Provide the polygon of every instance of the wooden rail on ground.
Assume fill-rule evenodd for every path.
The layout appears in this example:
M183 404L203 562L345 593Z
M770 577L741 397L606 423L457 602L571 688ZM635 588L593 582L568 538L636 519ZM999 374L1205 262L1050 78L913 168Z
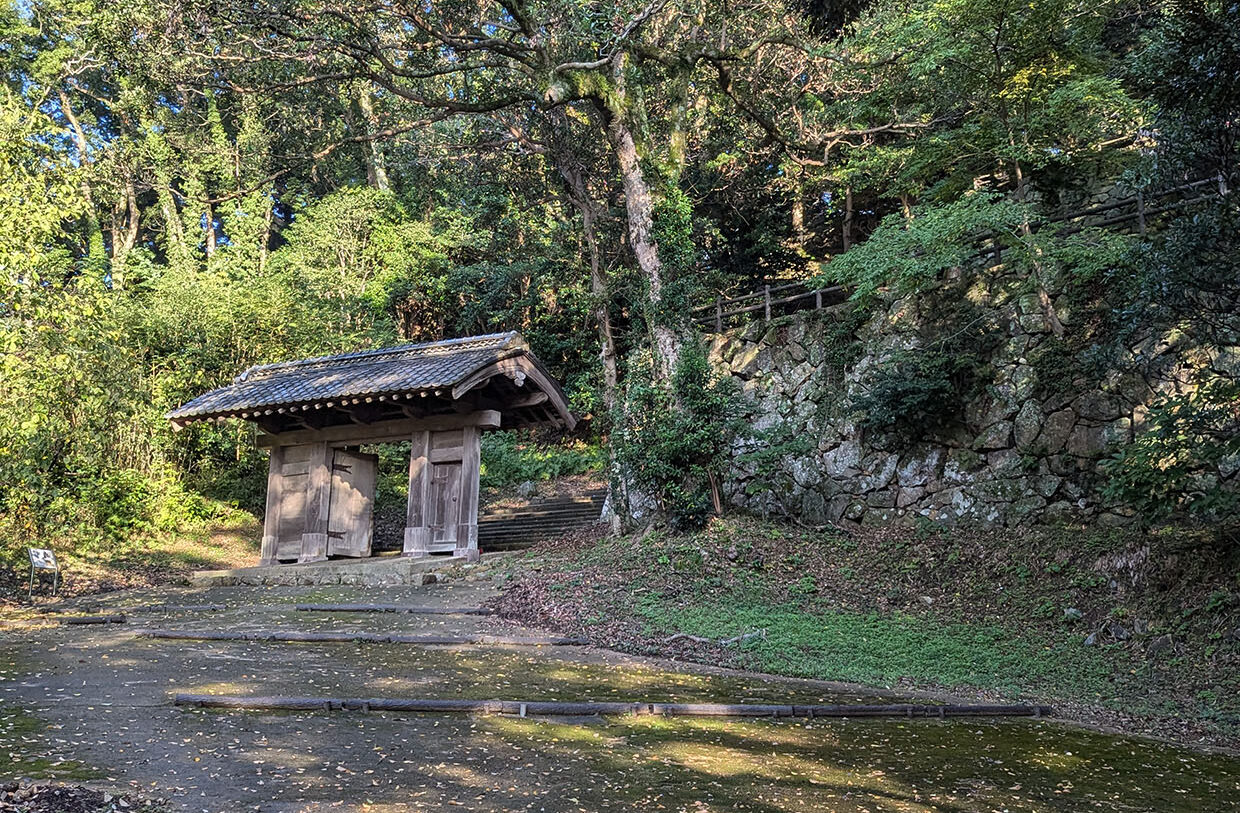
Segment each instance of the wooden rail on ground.
M121 614L110 614L106 615L97 615L70 617L62 618L62 623L69 625L91 625L114 624L122 624L126 623L126 617Z
M553 637L537 638L478 635L446 636L406 634L378 634L354 632L231 631L146 629L136 632L138 637L158 639L187 640L288 642L295 643L376 643L422 645L462 645L485 644L500 646L579 646L588 644L587 639L566 637Z
M1003 704L934 705L924 704L826 704L810 705L788 704L721 704L612 701L608 702L536 701L402 698L355 698L270 696L260 697L178 693L174 697L174 705L253 710L326 710L389 711L444 713L453 712L539 716L620 715L652 716L845 718L854 717L936 718L961 717L1043 717L1052 715L1052 708L1043 705Z
M222 611L226 609L225 605L216 604L182 605L162 604L150 604L133 607L125 608L124 612L131 613L156 612L179 612L183 611L206 612ZM49 607L39 608L36 612L44 614L98 613L104 609L101 605L89 605L81 607Z
M493 610L482 607L446 608L406 605L387 604L297 604L294 610L310 612L350 612L373 613L395 613L441 615L491 615Z

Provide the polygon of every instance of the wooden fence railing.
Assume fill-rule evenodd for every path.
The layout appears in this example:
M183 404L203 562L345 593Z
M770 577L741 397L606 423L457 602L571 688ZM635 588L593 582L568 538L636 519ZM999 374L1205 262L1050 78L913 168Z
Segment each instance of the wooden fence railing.
M1138 190L1135 195L1112 202L1045 218L1034 229L1038 230L1054 226L1058 235L1067 236L1089 228L1106 228L1120 230L1133 227L1144 236L1152 222L1161 215L1228 194L1228 190L1221 176L1199 180L1167 189L1149 192ZM784 281L764 285L761 290L734 297L717 296L714 301L694 307L690 311L692 322L706 329L720 332L739 318L759 313L762 320L769 321L773 315L826 307L844 302L850 294L844 286L814 287L807 281ZM1002 248L997 235L987 235L974 240L978 257L992 267L1002 261Z
M719 332L736 317L760 312L762 320L769 321L775 313L785 313L812 308L819 309L842 302L849 296L844 286L834 286L823 288L813 288L802 282L790 282L785 284L767 285L760 291L726 299L718 296L714 303L696 307L691 310L692 320L700 326Z

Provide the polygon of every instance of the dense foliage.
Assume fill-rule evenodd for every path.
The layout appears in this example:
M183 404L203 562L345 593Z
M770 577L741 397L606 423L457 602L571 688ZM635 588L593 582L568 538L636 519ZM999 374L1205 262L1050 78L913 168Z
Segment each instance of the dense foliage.
M653 383L645 370L631 370L622 400L614 418L611 440L616 460L616 472L623 486L634 493L627 502L640 504L643 499L650 500L678 527L699 528L721 506L720 484L728 464L734 441L745 427L740 419L743 409L736 382L713 371L701 350L691 345L681 354L668 387ZM650 365L650 359L639 359L635 362Z
M943 278L964 275L981 240L1039 295L1046 324L1065 342L1077 341L1046 292L1076 291L1092 345L1123 342L1140 322L1218 342L1236 303L1235 197L1217 194L1135 236L1091 228L1065 235L1047 224L1100 188L1153 189L1207 177L1223 192L1240 184L1236 126L1240 118L1240 7L1224 0L1075 0L811 3L776 0L585 3L563 0L324 6L319 0L200 4L146 0L117 7L93 0L22 0L0 9L0 530L12 549L34 538L85 544L210 516L223 503L259 510L263 465L245 425L194 427L175 435L162 417L167 409L257 363L348 349L504 329L521 329L585 416L608 416L632 479L680 516L701 517L727 445L731 411L696 353L685 310L704 295L749 290L767 280L818 276L849 285L866 302L894 293L926 297ZM866 413L889 424L964 396L974 387L957 359L946 366L894 357ZM1234 409L1235 392L1220 385L1159 416ZM1133 466L1158 465L1139 448L1125 458Z

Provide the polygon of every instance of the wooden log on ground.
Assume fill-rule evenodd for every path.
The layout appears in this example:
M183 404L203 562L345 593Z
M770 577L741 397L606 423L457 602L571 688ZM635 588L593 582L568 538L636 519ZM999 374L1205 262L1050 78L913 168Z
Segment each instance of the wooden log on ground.
M175 705L256 710L372 710L432 713L453 712L545 716L626 715L749 718L757 717L838 718L877 717L940 719L951 717L1040 717L1052 715L1051 707L1036 705L1017 705L827 704L816 705L756 704L660 703L622 701L526 701L416 698L250 697L177 693L174 698Z
M226 605L216 604L182 605L163 604L149 604L134 609L133 612L221 612L227 609Z
M445 608L391 604L297 604L294 609L298 611L322 612L396 613L421 614L436 615L491 615L494 611L484 607Z
M98 615L70 617L63 619L63 623L69 625L90 625L113 624L121 624L126 623L126 617L122 614L109 614L105 615Z
M588 644L585 639L560 637L538 638L507 637L483 635L447 636L416 634L382 634L351 632L246 631L180 630L145 629L137 632L138 637L183 640L231 640L304 643L369 643L427 645L467 645L486 644L500 646L575 646Z

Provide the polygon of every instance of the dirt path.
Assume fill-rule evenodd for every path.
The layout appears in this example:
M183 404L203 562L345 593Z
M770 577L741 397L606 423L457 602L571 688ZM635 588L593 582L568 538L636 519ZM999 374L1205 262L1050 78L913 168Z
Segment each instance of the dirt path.
M582 647L411 646L395 644L297 644L245 641L165 641L135 637L136 627L215 630L327 630L530 637L541 633L489 616L297 612L298 602L382 602L444 607L477 606L498 594L487 582L458 582L417 588L225 588L131 591L93 601L103 612L127 611L129 624L67 628L54 616L9 623L0 638L0 703L9 725L0 725L0 750L9 754L8 772L69 776L115 787L137 786L160 793L183 811L227 811L586 810L627 809L796 811L801 810L1067 810L1090 804L1100 809L1223 810L1240 790L1240 762L1035 722L748 721L629 719L524 720L497 716L224 712L177 708L169 701L174 692L256 695L404 696L533 699L881 702L883 697L841 693L826 684L734 674L702 667L682 668ZM224 605L221 611L135 612L139 607L158 605Z

